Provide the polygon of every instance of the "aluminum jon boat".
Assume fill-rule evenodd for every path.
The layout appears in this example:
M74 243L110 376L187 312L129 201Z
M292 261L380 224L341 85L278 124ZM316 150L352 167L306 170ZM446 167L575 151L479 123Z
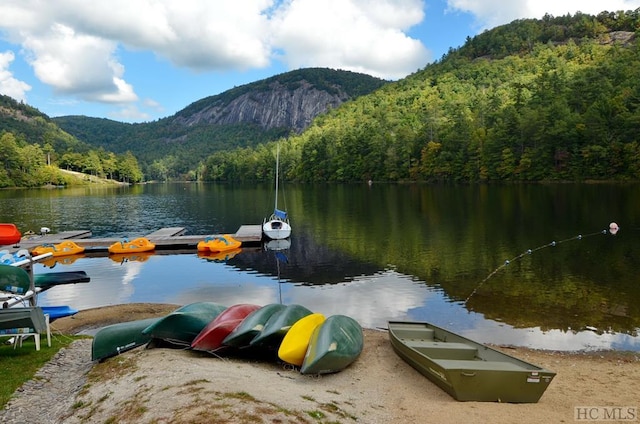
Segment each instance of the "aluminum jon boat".
M395 352L405 361L458 401L486 401L516 403L536 403L554 378L555 372L547 370L446 330L424 322L389 321L388 325L390 341Z

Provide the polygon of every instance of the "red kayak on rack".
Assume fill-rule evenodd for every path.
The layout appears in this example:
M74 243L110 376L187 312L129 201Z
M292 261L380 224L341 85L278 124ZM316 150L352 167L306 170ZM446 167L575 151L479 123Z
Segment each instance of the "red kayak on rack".
M251 313L260 308L260 305L248 304L236 304L228 308L215 318L204 328L192 342L191 347L195 350L214 352L225 347L222 343L225 338Z
M21 234L17 227L13 224L9 223L0 223L0 245L13 245L17 243L21 240Z

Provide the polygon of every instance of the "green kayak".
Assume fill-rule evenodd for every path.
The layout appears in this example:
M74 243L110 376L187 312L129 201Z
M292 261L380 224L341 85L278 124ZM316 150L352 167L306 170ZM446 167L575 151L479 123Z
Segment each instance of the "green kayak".
M288 305L283 309L274 313L265 324L263 329L250 341L250 346L273 347L277 348L284 337L293 324L294 324L300 319L308 315L312 314L312 311L303 306L295 304Z
M302 374L321 374L334 373L343 370L357 359L363 350L364 344L363 330L357 321L350 317L343 315L334 315L329 317L320 325L313 332L300 370Z
M145 328L142 333L146 335L150 335L153 339L159 339L166 342L183 347L190 347L192 342L205 326L219 315L227 307L211 302L197 302L179 308Z
M257 336L260 333L271 316L277 312L282 311L286 306L282 304L268 304L255 311L250 314L224 339L222 344L228 346L236 348L244 348L249 347L251 340Z
M103 327L95 334L92 344L92 361L100 361L119 354L145 344L151 340L151 336L141 333L145 329L162 318L151 318L134 321L119 323Z

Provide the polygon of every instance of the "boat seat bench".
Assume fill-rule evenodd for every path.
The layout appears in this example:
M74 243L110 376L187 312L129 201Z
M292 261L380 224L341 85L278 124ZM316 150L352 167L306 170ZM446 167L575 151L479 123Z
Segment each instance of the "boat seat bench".
M397 326L394 330L395 334L398 339L406 339L427 340L431 339L432 341L435 337L435 330L428 328L414 328L410 325L411 326Z
M478 351L475 347L462 343L444 342L417 340L405 341L407 346L431 358L438 359L472 360L477 356Z
M456 369L473 371L478 370L490 370L513 371L522 371L524 368L516 364L510 362L494 361L474 360L434 359L435 363L444 368L450 370L456 370ZM538 371L533 369L530 371Z

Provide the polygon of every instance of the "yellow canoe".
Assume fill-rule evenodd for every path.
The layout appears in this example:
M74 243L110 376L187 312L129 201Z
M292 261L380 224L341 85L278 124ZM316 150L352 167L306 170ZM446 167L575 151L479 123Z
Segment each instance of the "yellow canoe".
M37 256L42 255L48 253L52 253L52 257L59 257L64 256L73 255L84 252L85 248L78 245L72 241L65 241L55 244L45 244L35 247L32 251L32 256Z
M293 324L284 337L280 345L278 352L278 357L285 362L298 366L302 365L309 343L312 334L316 327L325 322L325 315L318 313L313 313L302 318Z
M234 238L228 234L220 236L208 237L201 241L197 245L197 251L223 252L240 248L242 243Z
M108 249L109 253L127 253L144 252L151 251L155 249L155 244L151 242L147 239L143 237L128 241L126 239L120 242L116 242L111 245Z

